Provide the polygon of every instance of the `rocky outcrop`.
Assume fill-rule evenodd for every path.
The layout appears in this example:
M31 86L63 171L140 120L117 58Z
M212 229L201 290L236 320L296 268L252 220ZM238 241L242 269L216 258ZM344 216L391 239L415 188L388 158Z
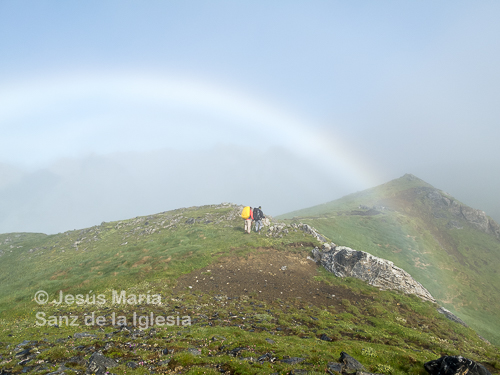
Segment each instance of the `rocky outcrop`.
M315 248L312 252L315 261L320 263L324 267L338 277L355 277L383 290L398 290L407 294L413 294L424 300L435 302L435 300L429 292L418 282L412 278L410 274L395 265L390 261L376 257L366 252L354 250L344 246L337 246L333 243L324 245L322 250Z
M491 373L482 365L476 362L461 356L443 356L439 359L427 362L424 365L425 370L431 375L491 375Z
M448 310L443 307L439 307L437 311L442 314L449 319L466 327L468 327L468 325L463 321Z
M306 224L301 223L297 225L298 229L299 229L311 235L321 242L325 242L328 240L320 234L312 227L307 224Z
M300 230L312 236L321 242L325 242L328 240L323 236L314 228L307 224L299 223L298 224L294 223L290 224L282 223L275 223L267 222L263 221L264 225L269 227L266 235L272 237L282 237L285 235L289 234L290 231L296 231Z
M490 233L494 234L496 238L500 240L500 225L493 220L490 219L489 222L489 229Z
M445 217L447 212L451 213L456 219L462 219L470 225L479 230L485 233L491 234L500 240L500 226L492 219L488 217L484 211L478 210L462 204L450 197L447 197L446 194L434 188L420 188L428 192L427 193L426 197L432 201L434 208L434 217ZM448 223L449 228L462 229L462 226L457 221L453 220Z
M478 229L486 233L489 233L490 223L489 225L489 220L485 212L471 208L467 206L462 205L460 208L460 212L467 222Z

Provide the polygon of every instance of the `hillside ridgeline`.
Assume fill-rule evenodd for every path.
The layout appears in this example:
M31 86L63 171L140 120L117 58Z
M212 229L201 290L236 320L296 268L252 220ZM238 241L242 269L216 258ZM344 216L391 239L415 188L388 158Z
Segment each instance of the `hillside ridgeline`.
M471 208L449 195L412 175L406 175L388 183L321 205L277 217L291 223L304 222L314 227L332 242L370 253L374 256L389 260L410 274L429 291L439 304L450 310L477 330L483 336L496 343L500 343L500 274L498 270L500 255L499 225L482 211Z

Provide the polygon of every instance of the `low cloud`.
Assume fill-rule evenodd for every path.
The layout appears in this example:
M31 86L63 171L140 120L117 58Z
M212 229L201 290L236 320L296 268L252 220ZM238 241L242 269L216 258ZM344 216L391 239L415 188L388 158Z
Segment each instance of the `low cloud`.
M84 158L59 160L47 168L28 172L4 185L0 192L0 232L33 232L54 233L93 226L102 222L126 219L137 216L152 214L181 207L229 202L248 205L261 205L267 214L276 215L328 201L352 192L339 181L323 174L321 170L308 160L301 158L286 150L275 148L264 152L244 150L234 147L219 146L210 150L200 151L182 151L164 150L151 152L88 156Z

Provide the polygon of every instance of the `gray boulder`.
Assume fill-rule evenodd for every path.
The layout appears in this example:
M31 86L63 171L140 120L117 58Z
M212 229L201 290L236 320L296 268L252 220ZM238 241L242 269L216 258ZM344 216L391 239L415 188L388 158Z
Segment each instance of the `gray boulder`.
M86 373L89 374L101 375L105 374L108 368L112 368L117 366L118 364L114 359L109 358L98 352L94 352L89 359L87 365L87 369Z
M291 358L282 359L281 362L284 363L294 365L302 362L306 359L305 358L297 357L289 357Z
M329 374L341 374L344 366L343 364L336 362L328 362L327 366L327 370Z
M339 361L343 364L343 372L348 374L352 373L356 373L358 371L366 371L366 370L362 364L351 356L346 353L342 351L340 357Z
M424 300L435 302L435 300L429 292L418 282L412 278L410 274L395 265L390 261L376 257L366 252L354 250L350 248L342 246L335 246L330 250L322 251L317 248L313 249L312 254L315 260L325 267L328 271L332 272L338 277L354 277L362 280L382 290L398 290L406 294L413 294Z

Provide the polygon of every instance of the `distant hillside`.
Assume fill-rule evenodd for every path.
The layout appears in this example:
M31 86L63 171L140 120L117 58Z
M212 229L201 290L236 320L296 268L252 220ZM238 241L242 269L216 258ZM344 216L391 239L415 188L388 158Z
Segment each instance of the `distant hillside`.
M466 206L449 195L412 175L405 176L374 188L353 194L332 202L283 215L278 218L311 224L336 244L348 246L390 260L408 272L428 289L438 302L456 314L490 340L500 344L500 274L497 269L500 264L500 226L483 212Z

